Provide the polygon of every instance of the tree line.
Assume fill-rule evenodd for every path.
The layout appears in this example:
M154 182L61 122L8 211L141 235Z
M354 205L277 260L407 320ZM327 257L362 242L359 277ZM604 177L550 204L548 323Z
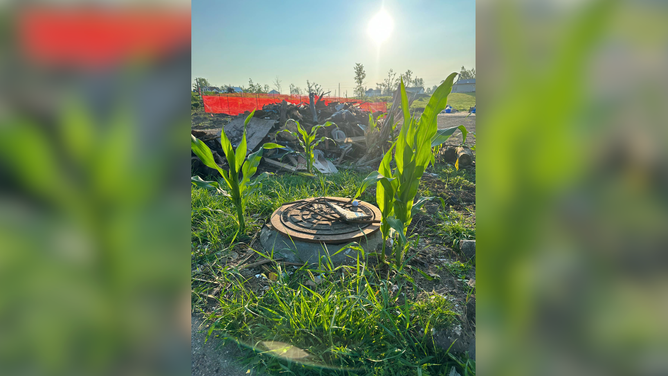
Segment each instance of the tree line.
M382 82L376 84L376 90L380 90L380 95L392 95L402 78L406 87L412 87L423 88L426 94L432 94L438 85L424 89L424 80L416 76L410 69L402 74L398 74L391 68ZM253 83L253 79L249 78L248 86L238 86L245 93L268 93L273 88L280 93L282 92L282 82L277 76L271 88L268 84ZM366 96L367 87L363 86L366 78L366 74L363 63L356 63L354 67L355 95L361 98ZM327 94L319 84L307 80L306 88L303 89L291 83L289 85L289 95L307 95L312 92L319 96ZM200 93L210 92L212 87L206 78L195 78L193 85L193 91ZM466 69L463 65L459 74L458 79L474 79L476 74L475 68ZM221 92L234 93L235 91L232 85L223 85L219 88Z
M398 74L391 69L390 69L386 78L380 83L376 83L376 90L380 90L380 95L392 95L402 78L406 87L411 87L424 88L424 80L418 77L409 69L403 74L396 75ZM367 76L362 63L356 63L354 69L354 78L356 85L355 92L357 96L364 97L367 89L364 85L364 80ZM468 79L475 78L475 68L467 70L463 65L459 74L459 79ZM432 94L438 86L434 85L433 87L424 89L426 94Z

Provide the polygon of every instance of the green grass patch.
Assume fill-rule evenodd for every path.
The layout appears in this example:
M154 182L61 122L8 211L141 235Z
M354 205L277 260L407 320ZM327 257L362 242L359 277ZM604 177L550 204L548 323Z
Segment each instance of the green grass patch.
M316 196L329 196L352 197L366 175L351 171L343 170L335 175L310 178L293 175L271 175L264 181L260 194L249 196L246 206L246 220L249 234L259 231L267 218L283 203ZM207 190L193 187L191 195L191 240L195 249L196 257L203 256L208 252L219 250L228 245L235 235L238 226L234 207L230 201L221 195L213 193ZM365 191L361 199L375 204L375 196ZM199 250L202 246L208 246L207 252ZM215 177L208 177L207 180L215 180Z
M456 246L460 240L475 239L475 222L473 215L474 213L466 211L463 212L454 210L450 208L448 209L437 212L435 220L436 222L435 229L436 235L444 238L446 244Z
M438 294L419 293L403 274L396 274L387 281L359 261L355 265L332 268L276 270L278 280L256 291L250 287L253 276L247 277L233 270L221 269L218 280L227 286L218 303L219 307L209 318L214 322L211 332L235 341L259 354L247 365L271 372L285 372L301 375L441 375L454 365L445 351L434 345L434 333L457 323L457 316L447 298ZM316 280L321 281L316 284L306 285Z
M447 103L452 106L455 110L462 111L468 111L470 107L476 106L476 97L475 92L471 93L452 93L448 95L448 99ZM430 97L420 98L414 101L411 106L411 110L420 109L418 110L423 110L426 106L429 101Z
M308 268L267 264L270 268L256 278L257 271L239 270L220 261L232 252L231 242L238 226L234 208L230 200L209 190L192 187L192 261L202 272L196 272L192 282L192 303L196 310L205 307L212 325L210 334L236 342L253 355L246 358L247 367L271 374L316 375L444 375L456 366L462 375L465 364L435 344L435 334L460 322L448 297L424 290L416 284L418 271L405 267L401 272L372 268L357 258L352 265L334 267L326 263ZM273 175L264 181L263 189L248 198L246 215L249 234L256 234L274 211L283 203L316 196L352 197L367 174L341 169L338 174L313 178L294 175ZM439 164L433 170L441 178L457 179L457 184L474 184L476 178L463 170L456 171ZM451 224L443 224L439 231L457 236L469 234L468 223L460 232ZM363 193L360 199L375 204L375 193L371 190ZM443 218L465 223L467 219L443 212ZM275 273L276 280L265 279Z

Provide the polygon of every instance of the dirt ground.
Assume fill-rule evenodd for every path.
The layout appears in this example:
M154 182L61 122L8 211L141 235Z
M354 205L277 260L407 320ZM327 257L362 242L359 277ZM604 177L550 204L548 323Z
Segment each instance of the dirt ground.
M230 343L223 345L220 339L212 337L205 343L205 339L208 329L208 325L204 323L204 319L196 314L191 314L191 361L192 365L191 372L192 376L246 376L250 375L263 376L254 369L249 371L248 367L244 367L239 360L243 355L236 345Z
M440 114L438 116L438 128L443 129L457 126L464 125L469 132L475 133L476 129L476 114L469 114L466 112L460 112L462 113ZM462 135L458 130L446 143L446 145L459 145L462 140ZM469 134L467 138L466 144L468 147L475 145L475 137Z

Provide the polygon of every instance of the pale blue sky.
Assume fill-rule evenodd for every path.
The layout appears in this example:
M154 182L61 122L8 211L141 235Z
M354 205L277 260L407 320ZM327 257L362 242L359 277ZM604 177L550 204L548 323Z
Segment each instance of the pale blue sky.
M248 86L249 77L256 83L272 85L277 75L282 82L282 92L287 94L290 82L304 90L307 79L334 93L340 82L342 94L354 95L354 63L363 63L367 74L364 86L372 88L385 77L390 68L399 73L411 69L415 76L424 78L426 88L438 84L452 72L459 72L462 65L470 68L475 66L475 0L349 1L252 1L192 0L192 78L203 77L216 86L227 84ZM379 49L366 31L369 21L380 9L382 5L394 20L394 29L389 39Z

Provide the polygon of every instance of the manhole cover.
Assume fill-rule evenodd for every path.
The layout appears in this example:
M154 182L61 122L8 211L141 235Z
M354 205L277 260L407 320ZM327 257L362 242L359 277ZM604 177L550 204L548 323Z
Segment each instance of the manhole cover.
M368 203L359 200L359 206L353 206L349 199L338 197L320 197L318 198L311 198L285 204L275 211L271 218L271 224L279 232L292 238L308 242L341 243L357 241L377 231L380 227L381 214L378 208ZM327 202L334 204L342 208L362 215L369 218L358 222L345 222Z

